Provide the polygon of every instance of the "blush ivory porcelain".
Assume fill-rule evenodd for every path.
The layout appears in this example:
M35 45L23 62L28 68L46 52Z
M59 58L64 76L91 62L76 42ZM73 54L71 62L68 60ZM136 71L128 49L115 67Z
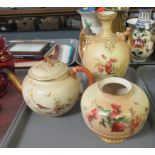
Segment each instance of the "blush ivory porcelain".
M102 29L100 34L96 35L86 35L82 30L80 34L79 54L81 58L83 65L90 70L93 74L96 81L111 76L117 76L121 77L125 74L129 64L130 59L131 43L131 29L127 28L126 32L122 33L117 32L115 35L112 31L112 23L113 21L116 17L117 13L112 11L105 11L102 13L98 13L97 16L102 25Z
M103 80L97 82L87 88L82 97L81 102L81 108L83 117L85 122L87 126L103 140L108 143L118 143L122 142L126 139L137 133L143 126L147 118L149 111L149 102L148 98L144 92L136 85L122 78L116 77L110 77Z
M22 93L26 104L35 112L39 114L53 116L58 116L62 115L70 110L74 105L78 99L80 94L80 81L76 76L76 72L81 71L79 72L84 72L87 76L88 77L89 85L93 83L93 76L88 70L81 66L74 67L70 69L68 67L65 63L59 62L52 62L49 60L44 59L44 60L37 63L33 66L32 66L28 72L28 74L24 79L22 85Z

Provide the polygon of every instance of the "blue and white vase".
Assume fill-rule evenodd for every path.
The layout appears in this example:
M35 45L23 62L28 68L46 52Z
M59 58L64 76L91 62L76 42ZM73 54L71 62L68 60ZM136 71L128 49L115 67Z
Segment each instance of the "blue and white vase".
M151 9L149 8L142 8L140 9L139 10L139 17L137 21L134 25L134 27L132 37L133 38L132 47L131 58L133 62L142 62L146 61L149 56L153 53L154 49L154 43L152 39L152 26L153 24L151 20Z

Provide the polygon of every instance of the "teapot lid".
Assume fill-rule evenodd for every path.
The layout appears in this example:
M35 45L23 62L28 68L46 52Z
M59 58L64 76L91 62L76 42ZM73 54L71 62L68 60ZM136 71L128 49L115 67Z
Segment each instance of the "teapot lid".
M34 66L32 66L28 72L28 75L32 78L36 80L46 81L47 80L57 79L58 78L64 74L68 71L68 67L65 63L59 62L53 62L48 58L43 58L45 59L41 61L36 63Z

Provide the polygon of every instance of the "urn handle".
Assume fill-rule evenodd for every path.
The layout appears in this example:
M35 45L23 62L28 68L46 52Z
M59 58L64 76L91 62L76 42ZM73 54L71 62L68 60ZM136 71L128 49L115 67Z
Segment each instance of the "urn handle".
M132 29L129 27L127 27L125 32L123 33L118 32L116 33L117 37L118 40L121 41L125 41L130 49L131 49L132 45Z
M79 41L80 39L79 48L79 55L81 59L81 61L82 61L85 50L87 43L87 42L84 31L82 30L80 33Z
M94 79L93 75L89 70L82 66L74 66L76 67L72 67L71 71L71 75L72 74L76 75L77 72L81 72L85 73L86 77L87 75L88 81L88 85L90 85L94 83Z
M132 46L132 29L129 27L127 27L125 33L124 32L125 37L125 41L126 41L130 49Z

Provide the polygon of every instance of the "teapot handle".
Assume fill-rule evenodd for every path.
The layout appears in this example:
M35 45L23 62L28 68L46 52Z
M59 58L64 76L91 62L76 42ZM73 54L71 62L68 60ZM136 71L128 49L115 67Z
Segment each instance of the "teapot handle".
M76 67L72 67L71 72L72 75L76 75L77 72L81 72L85 73L86 77L87 75L88 81L88 85L90 85L94 83L94 78L92 74L89 70L82 66L74 66Z

